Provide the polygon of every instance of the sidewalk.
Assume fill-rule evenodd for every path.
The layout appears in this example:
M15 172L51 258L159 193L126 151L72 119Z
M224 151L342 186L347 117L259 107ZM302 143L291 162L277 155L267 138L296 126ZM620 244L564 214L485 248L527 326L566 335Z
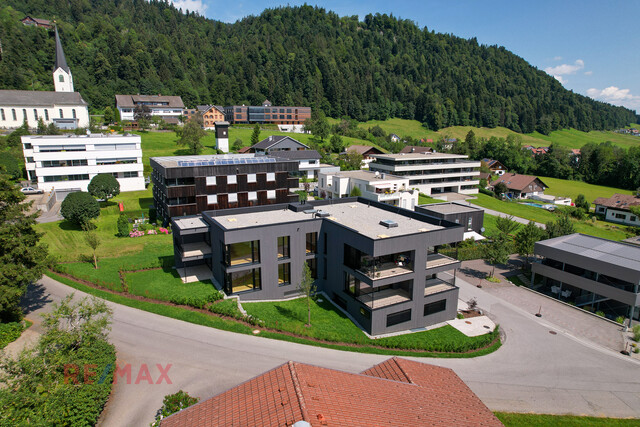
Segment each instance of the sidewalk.
M558 301L516 286L505 280L504 275L517 275L518 261L513 258L508 266L496 267L496 276L503 280L499 283L494 283L481 279L490 273L492 267L483 260L464 261L458 273L462 279L474 285L481 283L484 291L508 302L534 315L540 311L544 320L558 326L577 337L582 338L617 352L621 351L624 346L624 337L621 326L602 320L583 311L566 305Z

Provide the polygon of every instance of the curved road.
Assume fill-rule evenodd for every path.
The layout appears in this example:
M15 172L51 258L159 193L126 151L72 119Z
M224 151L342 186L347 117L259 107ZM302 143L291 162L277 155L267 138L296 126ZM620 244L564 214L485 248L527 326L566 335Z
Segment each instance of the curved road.
M640 363L575 337L514 306L458 279L461 300L477 297L479 307L490 313L506 334L504 345L497 352L483 357L470 359L445 359L415 358L420 361L452 368L492 410L519 412L562 413L620 417L640 417ZM147 425L151 422L165 395L182 389L204 400L283 363L292 360L352 372L359 372L388 358L383 356L337 351L227 332L188 323L115 304L109 303L114 311L111 339L118 351L118 363L132 365L131 385L121 378L99 423L104 426ZM39 328L39 312L47 310L51 301L57 301L74 290L45 276L30 292L30 301L35 301L28 319L35 321L34 330ZM156 364L166 371L171 383L149 384L147 379L135 382L142 365L147 365L154 383L161 376Z

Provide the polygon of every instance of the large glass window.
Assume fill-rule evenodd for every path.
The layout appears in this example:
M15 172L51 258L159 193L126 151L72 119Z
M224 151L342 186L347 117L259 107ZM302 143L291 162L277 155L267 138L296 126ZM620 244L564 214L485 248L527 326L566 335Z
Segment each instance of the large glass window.
M212 186L216 185L216 177L214 176L207 176L206 179L206 185L208 186Z
M281 285L287 285L291 284L291 264L289 263L278 264L278 284Z
M386 326L389 327L398 324L406 322L410 320L411 320L411 310L409 309L410 310L405 310L395 313L389 314L387 317Z
M312 259L307 259L306 262L311 272L311 276L314 280L318 278L317 273L317 259L315 258L310 258Z
M446 308L446 299L445 299L434 302L425 304L424 307L424 316L444 311Z
M313 253L317 253L317 238L318 234L317 232L313 232L311 233L306 233L306 253L308 254Z
M228 293L237 293L241 292L261 289L261 269L259 268L252 269L229 273L226 276L226 288Z
M289 258L290 256L290 236L280 236L282 237L278 237L278 258L282 259L283 258Z
M226 264L232 266L260 262L259 249L259 240L246 242L236 243L227 245L226 250Z
M1 116L3 121L5 121L6 120L5 113L4 109L0 109Z

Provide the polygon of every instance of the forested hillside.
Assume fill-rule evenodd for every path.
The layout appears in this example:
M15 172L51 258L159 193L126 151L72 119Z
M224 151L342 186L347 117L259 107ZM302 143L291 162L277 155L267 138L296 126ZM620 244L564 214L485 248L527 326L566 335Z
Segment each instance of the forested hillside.
M206 103L229 105L238 103L259 104L266 98L276 105L309 105L333 117L349 116L360 121L396 117L419 120L432 129L458 125L495 127L502 126L520 132L538 131L544 134L556 129L572 127L583 131L621 127L637 120L632 111L593 100L566 90L553 78L502 47L478 45L475 39L468 40L419 28L410 21L384 15L367 15L362 23L355 17L340 17L334 13L309 6L270 9L232 24L208 20L193 13L183 14L164 0L4 0L0 7L0 40L3 49L0 64L0 89L52 90L53 36L47 30L23 26L19 21L25 14L57 21L76 87L95 110L114 103L114 93L180 94L188 107Z

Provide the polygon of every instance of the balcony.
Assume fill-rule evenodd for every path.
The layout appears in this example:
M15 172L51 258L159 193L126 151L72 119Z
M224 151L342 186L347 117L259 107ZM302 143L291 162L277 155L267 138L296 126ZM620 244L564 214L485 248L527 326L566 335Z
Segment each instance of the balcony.
M455 278L448 279L440 277L435 278L426 280L425 285L424 296L432 295L438 293L452 290L457 288L454 284Z
M211 248L207 243L203 242L196 242L194 243L187 243L183 244L180 248L182 253L183 260L187 258L197 257L201 258L212 253Z
M371 309L376 309L409 301L411 301L411 295L405 289L386 289L381 291L369 293L360 296L356 299Z
M450 257L436 253L431 253L431 252L427 254L426 269L441 267L446 265L460 263L460 261Z
M377 263L373 266L366 267L362 267L359 269L357 271L374 280L384 279L405 274L411 273L414 271L408 266L404 266L402 262L394 263L396 262L385 262L383 263Z

